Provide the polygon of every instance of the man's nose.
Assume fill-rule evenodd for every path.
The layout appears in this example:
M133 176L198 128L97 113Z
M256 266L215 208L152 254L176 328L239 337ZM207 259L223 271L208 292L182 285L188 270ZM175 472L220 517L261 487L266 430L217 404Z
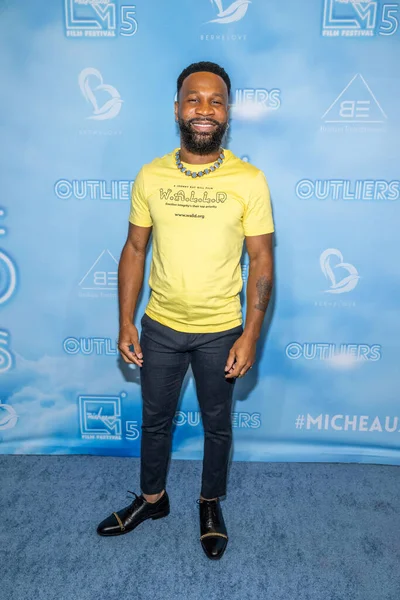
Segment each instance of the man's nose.
M205 116L214 114L214 109L212 105L207 102L202 102L197 106L196 111L196 113Z

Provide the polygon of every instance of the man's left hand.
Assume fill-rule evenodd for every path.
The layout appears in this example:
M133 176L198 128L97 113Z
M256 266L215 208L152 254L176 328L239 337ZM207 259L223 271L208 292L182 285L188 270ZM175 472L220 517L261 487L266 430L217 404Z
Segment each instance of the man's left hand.
M229 354L225 368L225 378L232 378L243 377L255 362L256 350L256 340L244 333L238 339L232 347Z

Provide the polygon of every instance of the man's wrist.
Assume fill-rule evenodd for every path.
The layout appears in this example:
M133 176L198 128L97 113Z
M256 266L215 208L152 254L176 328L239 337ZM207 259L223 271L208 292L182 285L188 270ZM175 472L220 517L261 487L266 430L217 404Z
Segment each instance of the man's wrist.
M128 317L127 317L120 320L120 328L123 328L125 326L132 325L133 319Z
M260 331L258 327L250 324L246 324L242 335L248 338L252 341L256 342L260 336Z

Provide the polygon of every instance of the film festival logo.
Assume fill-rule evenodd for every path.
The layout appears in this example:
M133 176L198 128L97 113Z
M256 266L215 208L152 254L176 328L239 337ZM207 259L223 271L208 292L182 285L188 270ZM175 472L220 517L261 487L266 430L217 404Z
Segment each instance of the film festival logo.
M85 37L103 37L114 38L118 36L129 37L135 35L138 28L138 24L136 18L136 5L126 5L120 6L118 11L117 3L110 0L64 0L65 18L65 28L66 36L78 38Z
M82 278L79 283L79 297L104 298L116 298L117 292L117 276L118 262L108 249L104 249L100 254L90 268Z
M97 440L122 440L122 424L121 401L128 395L123 391L119 396L91 395L82 395L78 397L80 429L82 439ZM125 436L130 442L139 439L140 433L137 421L125 421Z
M350 81L322 116L324 124L321 128L321 132L352 132L367 133L373 131L384 130L387 120L387 116L379 102L368 84L361 74L357 74Z
M83 439L121 439L122 433L121 406L121 397L127 396L123 392L120 396L79 396L79 404L80 426L81 434Z
M376 0L372 1L368 0L324 0L322 24L322 36L335 37L342 36L355 37L392 36L398 30L399 22L399 3L387 3L381 4Z

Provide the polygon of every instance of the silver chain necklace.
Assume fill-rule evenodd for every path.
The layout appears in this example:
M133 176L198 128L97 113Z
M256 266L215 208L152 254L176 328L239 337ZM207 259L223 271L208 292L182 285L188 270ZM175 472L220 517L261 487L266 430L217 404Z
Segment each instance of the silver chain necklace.
M210 173L217 170L222 164L225 158L224 151L222 150L216 162L211 166L200 171L195 172L188 169L182 164L180 157L180 149L176 152L175 157L176 165L179 170L187 176L191 176L192 178L201 177Z

